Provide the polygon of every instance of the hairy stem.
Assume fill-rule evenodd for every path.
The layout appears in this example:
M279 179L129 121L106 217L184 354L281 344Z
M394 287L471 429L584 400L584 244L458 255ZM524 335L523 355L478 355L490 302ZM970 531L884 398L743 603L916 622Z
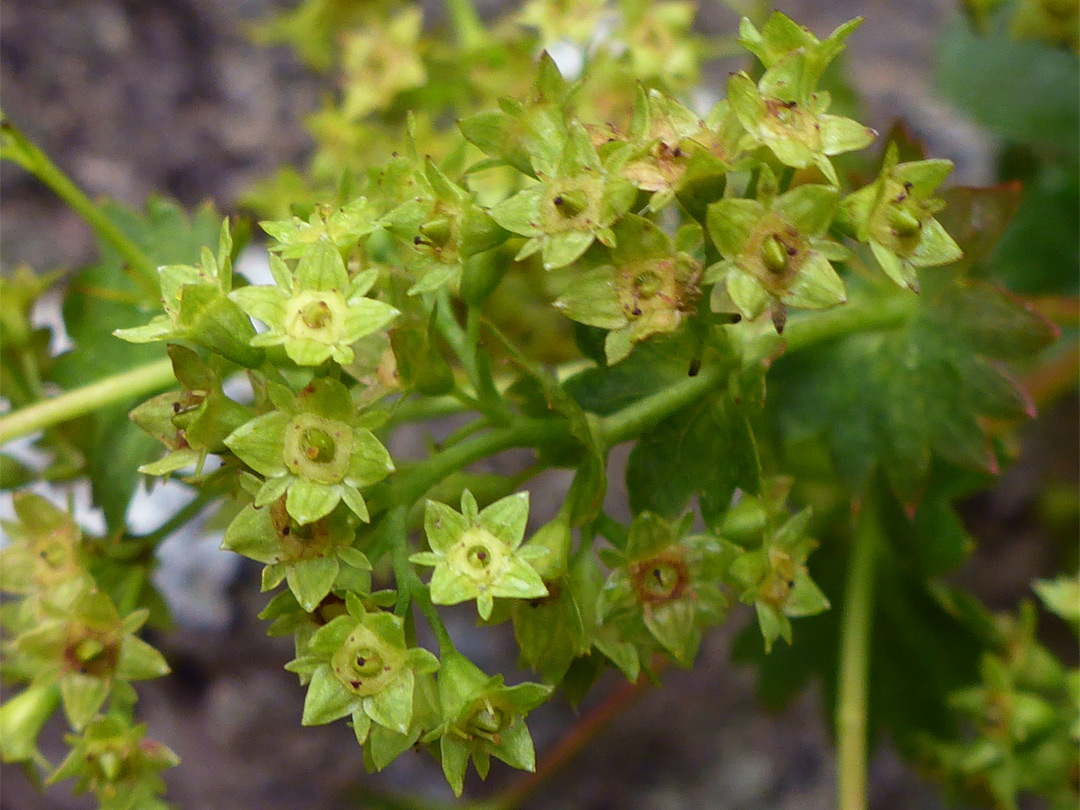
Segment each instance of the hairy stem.
M68 391L55 397L37 402L31 405L0 417L0 447L12 440L44 428L85 415L101 408L160 391L175 383L171 361L163 359L120 374L114 375L86 386Z
M158 278L155 264L134 242L119 230L98 205L93 202L49 157L16 127L5 119L2 124L3 133L13 146L12 158L44 183L86 221L99 237L114 248L125 262L134 270L133 278L145 291L156 299L159 294Z
M853 534L853 545L849 561L845 590L835 724L837 737L837 810L864 810L867 806L867 757L868 753L867 722L869 672L871 655L871 632L874 608L875 555L882 533L877 495L872 489L863 501Z

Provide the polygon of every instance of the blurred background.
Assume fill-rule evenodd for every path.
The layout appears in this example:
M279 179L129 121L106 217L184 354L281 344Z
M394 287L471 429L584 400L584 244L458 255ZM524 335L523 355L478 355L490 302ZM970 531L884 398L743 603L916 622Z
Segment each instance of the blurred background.
M256 46L246 34L252 22L291 4L272 0L6 0L0 19L0 74L5 112L87 191L138 207L158 192L190 209L211 198L221 211L234 213L243 194L282 165L302 163L313 147L301 123L333 85L298 62L290 49ZM211 543L187 536L165 549L164 572L178 623L176 631L153 640L173 664L174 676L140 687L141 713L155 736L179 753L184 765L167 774L169 799L192 810L299 810L391 806L371 793L412 792L446 800L449 794L437 764L424 753L402 757L381 775L367 776L351 730L341 723L304 730L298 725L304 692L281 666L292 657L291 639L267 639L256 615L264 603L254 569L217 556ZM526 807L653 810L672 808L830 808L834 800L830 730L813 689L783 708L761 709L752 670L731 661L732 642L749 615L736 612L729 625L709 635L693 671L666 670L661 686L630 690L611 672L576 713L558 698L529 720L541 759L584 717L603 719L583 749L527 802ZM849 81L863 102L863 120L883 133L901 118L928 144L928 153L957 163L951 183L980 185L1015 176L1031 180L1022 215L1053 242L1033 263L1066 262L1054 278L1076 276L1076 165L1053 176L1033 175L1029 153L1014 147L1027 131L1041 127L1038 108L1021 124L1001 116L1010 77L1037 79L1041 65L1010 64L1002 74L1003 99L969 92L955 76L966 60L985 58L972 49L955 0L803 2L776 3L776 7L822 36L853 15L867 18L848 44ZM1013 608L1035 577L1054 574L1062 542L1076 542L1076 516L1067 496L1077 488L1077 401L1067 394L1024 430L1021 456L995 489L964 508L980 547L957 576L992 607ZM39 271L78 267L94 258L94 241L84 223L45 188L12 164L0 166L0 262L5 272L24 262ZM871 767L871 807L891 810L945 807L937 792L882 744ZM465 652L484 668L513 672L513 642L508 626L470 641L468 611L454 615ZM84 807L61 786L44 799L19 771L3 770L3 810ZM714 34L734 31L739 16L719 3L702 4L699 29ZM466 782L473 797L504 788L519 776L497 766L486 784ZM1055 282L1016 271L1023 292L1047 293ZM727 68L720 65L706 80L722 88ZM428 4L426 24L441 24L438 4ZM489 0L479 4L485 16L507 5ZM548 486L560 493L568 482L553 475Z

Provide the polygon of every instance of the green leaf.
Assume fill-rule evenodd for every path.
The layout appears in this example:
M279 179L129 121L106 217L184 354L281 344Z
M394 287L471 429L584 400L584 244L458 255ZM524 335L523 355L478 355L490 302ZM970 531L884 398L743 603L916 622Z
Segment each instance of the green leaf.
M515 549L522 543L528 518L529 504L529 492L519 492L501 499L484 508L480 513L479 520L481 526L503 541L511 551Z
M774 366L770 395L778 405L781 430L793 440L823 432L838 472L853 492L860 492L872 471L880 464L891 486L904 503L914 505L920 500L930 467L931 451L964 468L994 472L998 466L979 416L1019 420L1033 413L1029 400L997 361L1029 355L1052 341L1055 331L1042 319L987 284L950 278L947 270L929 270L924 275L924 291L910 320L893 331L850 336L790 362L784 357Z
M384 727L406 734L412 721L414 678L414 672L406 667L395 679L384 688L364 701L364 710L373 721Z
M113 336L114 329L139 326L146 321L146 292L133 282L121 260L108 244L100 243L101 261L77 274L70 284L63 311L66 329L76 348L56 359L47 378L65 389L81 386L163 357L163 346L128 343ZM90 461L90 474L95 501L103 507L111 531L122 530L128 505L138 482L137 469L155 456L157 444L127 420L126 413L137 403L133 401L97 411L69 434ZM217 244L221 220L209 205L190 217L173 203L154 197L140 214L111 203L104 206L105 213L125 235L138 245L156 265L198 262L202 246Z
M631 509L635 514L647 509L671 519L681 514L693 496L699 495L705 521L710 522L726 510L737 486L750 493L756 493L760 485L760 468L755 441L745 410L724 395L696 403L670 417L642 436L632 450L627 466L626 477Z
M997 25L987 37L976 33L957 15L941 36L937 83L942 92L1000 137L1027 143L1048 142L1068 149L1074 164L1080 127L1080 66L1074 54L1064 48L1054 49L1037 42L1019 41Z
M440 743L440 750L443 772L456 797L460 797L463 791L464 778L468 763L469 752L464 743L443 734Z
M230 434L223 442L231 450L246 464L263 476L275 476L283 474L286 470L283 453L285 430L291 418L288 414L278 411L273 411L248 421Z
M564 390L577 401L583 410L601 415L608 415L687 376L693 359L694 343L687 329L673 335L658 337L637 346L628 358L613 366L591 368L574 375L563 384Z
M39 733L60 703L60 694L55 684L28 687L7 699L0 708L0 757L5 763L35 760L40 757L36 744Z
M117 676L125 680L144 680L162 677L171 671L163 655L151 645L136 637L125 637L121 643L120 652L116 667Z
M1076 629L1080 629L1080 581L1079 577L1062 575L1053 580L1036 580L1033 585L1034 590L1049 610L1068 622Z

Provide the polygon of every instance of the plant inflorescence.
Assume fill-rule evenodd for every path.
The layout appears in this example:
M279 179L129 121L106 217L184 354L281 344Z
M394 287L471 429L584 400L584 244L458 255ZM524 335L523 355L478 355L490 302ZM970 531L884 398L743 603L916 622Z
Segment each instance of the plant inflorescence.
M880 718L906 752L956 787L1009 807L1019 792L1037 792L1063 807L1076 799L1078 677L1036 641L1032 606L998 620L966 593L939 581L970 548L951 502L983 485L1009 455L1008 428L1035 411L1007 364L1031 369L1058 335L1054 325L989 280L981 265L1006 223L1006 190L943 189L953 164L930 158L899 128L884 139L856 120L835 65L858 19L820 39L781 14L742 23L731 42L698 38L690 3L528 2L521 11L487 28L462 0L449 3L452 37L425 36L417 8L310 0L259 30L268 40L290 42L314 69L340 68L344 90L308 122L318 146L307 170L286 169L250 194L269 248L269 283L252 284L232 268L249 229L204 209L191 217L158 200L142 215L92 204L8 121L2 153L54 186L98 230L104 253L70 288L65 316L77 349L57 358L28 313L52 280L22 271L3 280L3 441L41 429L50 481L88 475L109 528L96 538L39 495L17 491L0 573L5 677L25 685L0 707L0 751L119 809L162 807L160 773L177 759L136 724L134 681L166 675L167 661L138 634L168 614L151 581L156 544L202 509L215 505L228 520L222 547L261 564L270 634L293 636L296 657L286 665L306 691L301 725L349 722L369 768L379 771L412 746L430 748L459 796L469 764L486 777L492 757L530 771L537 761L525 718L561 688L575 702L611 666L633 681L658 672L664 658L691 667L704 635L743 602L757 618L756 654L803 654L790 679L836 668L841 801L853 809L865 801L866 713L892 694ZM509 685L462 655L444 623L444 606L472 603L482 627L508 621L534 681ZM134 536L124 518L139 476L180 478L196 496L193 504L155 533ZM396 458L386 449L396 430L452 413L466 418L424 458ZM551 467L574 471L558 512L530 533L529 479ZM689 103L707 58L737 45L754 63L726 79L726 97ZM56 768L36 749L40 729L59 706L71 728L69 757ZM629 441L627 520L606 499L609 451ZM1049 608L1076 625L1077 581L1064 576L1037 589ZM511 477L474 471L471 466L513 447L532 449L535 463ZM576 42L581 70L561 69L539 44ZM809 623L817 657L798 644L801 622L832 607L843 627ZM888 651L874 648L874 626L909 628ZM6 489L26 483L28 470L4 455ZM417 641L421 616L436 643L428 650ZM50 383L69 390L48 400Z

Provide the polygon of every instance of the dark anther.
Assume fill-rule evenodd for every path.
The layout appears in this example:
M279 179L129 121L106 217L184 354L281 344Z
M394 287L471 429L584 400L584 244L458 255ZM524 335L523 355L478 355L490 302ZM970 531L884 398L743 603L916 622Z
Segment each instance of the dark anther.
M291 533L291 528L290 526L286 526L282 528L281 533L284 536L289 536Z
M182 407L179 402L174 402L172 408L173 406L173 409L174 413L178 413L181 411Z
M422 240L421 236L417 235L416 237L415 235L413 241L414 245L418 245L422 243L423 240Z
M798 250L794 247L788 247L786 252L790 256L795 256Z
M557 206L559 206L563 205L564 201L562 197L563 196L556 196L553 200L553 204Z

